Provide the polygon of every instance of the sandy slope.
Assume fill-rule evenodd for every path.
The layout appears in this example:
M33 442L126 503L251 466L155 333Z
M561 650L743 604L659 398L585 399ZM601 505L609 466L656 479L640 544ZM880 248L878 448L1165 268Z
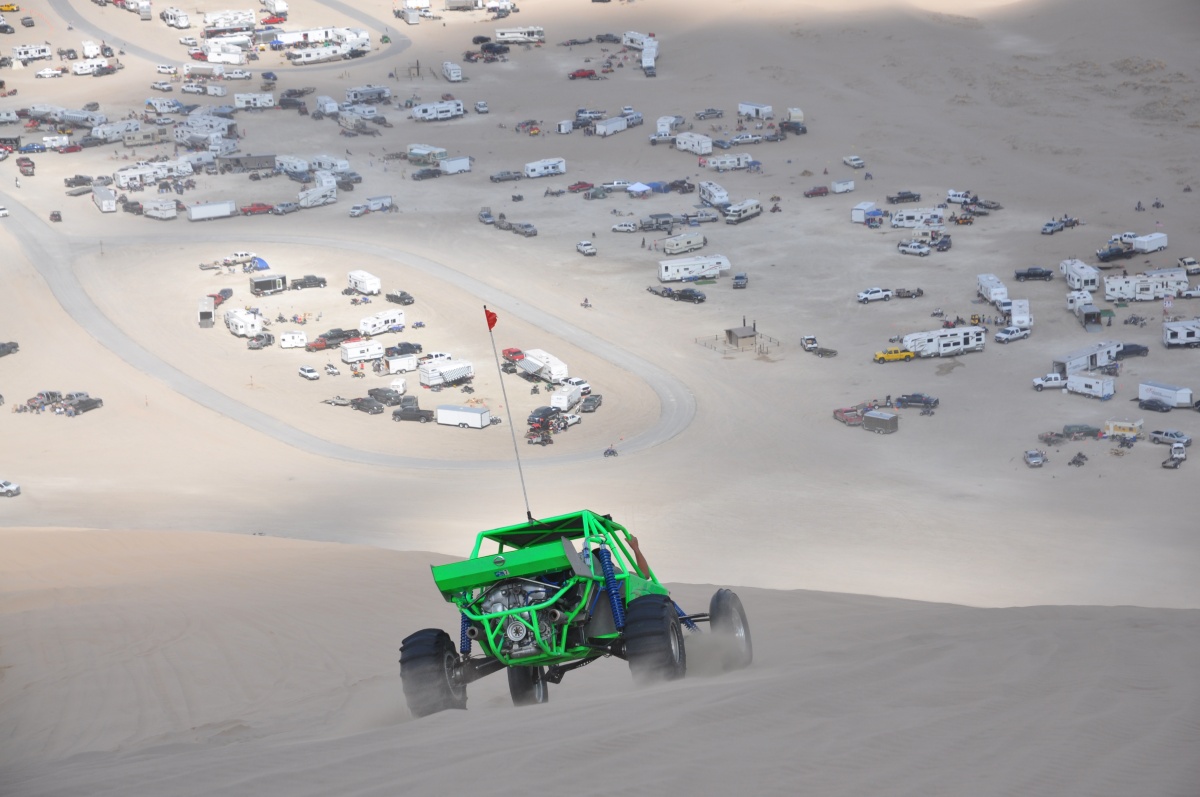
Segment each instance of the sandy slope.
M333 209L201 226L104 215L59 193L60 177L118 167L107 152L39 156L39 176L0 191L12 215L0 224L0 338L20 340L21 353L0 360L0 390L11 403L44 389L89 390L106 407L76 420L0 413L0 476L22 482L26 495L0 504L4 541L0 710L6 777L23 794L371 793L501 779L503 794L540 788L544 772L577 772L576 790L608 790L615 759L635 791L719 793L753 782L758 793L864 794L1192 794L1200 779L1182 744L1195 737L1196 548L1187 469L1166 473L1150 445L1117 459L1096 442L1065 445L1042 471L1027 471L1019 456L1046 429L1125 416L1139 377L1200 386L1196 357L1159 348L1157 328L1116 325L1106 336L1152 345L1151 357L1126 364L1116 401L1104 404L1028 390L1053 357L1093 342L1062 309L1062 282L1026 286L1038 324L1033 339L951 361L876 366L869 358L890 336L931 327L931 308L969 315L975 275L1087 255L1115 231L1163 227L1172 242L1155 267L1196 251L1198 173L1194 3L983 3L833 4L548 3L529 0L514 24L545 24L552 44L467 70L470 82L451 88L427 71L496 25L468 16L396 31L386 3L362 5L399 40L376 58L284 77L330 94L398 72L397 93L487 99L493 112L439 128L402 121L370 144L289 114L242 115L247 151L287 151L350 153L366 182ZM525 516L506 427L477 435L393 423L325 407L318 399L363 390L346 379L301 383L296 365L323 361L291 351L250 352L224 331L194 328L195 298L224 286L246 305L245 277L199 272L195 263L251 247L291 275L367 268L417 295L422 344L487 364L491 353L479 306L499 311L498 344L555 351L606 395L604 407L545 451L521 446L532 510L541 517L585 506L614 515L641 534L658 568L674 582L755 585L742 591L757 629L758 665L744 674L636 694L618 661L573 674L545 711L513 713L501 680L474 689L471 713L409 723L395 677L395 647L413 628L449 622L428 581L427 561L464 552L474 532ZM516 136L517 120L567 118L579 105L684 114L744 100L805 107L811 133L757 149L764 173L718 176L736 196L783 196L784 213L705 233L752 278L747 292L711 284L706 305L679 307L646 294L659 255L607 230L619 212L682 211L693 198L589 201L541 196L542 182L490 185L487 173L556 154L568 158L571 180L701 178L692 157L644 144L644 128L608 139ZM954 234L954 250L925 260L895 255L899 232L851 228L846 197L802 200L804 188L844 174L842 155L861 154L876 178L848 196L855 202L908 188L938 199L947 188L970 188L1003 201L1006 210ZM175 32L90 3L75 7L77 33L49 14L36 29L56 46L76 46L85 24L131 44L128 68L111 79L46 81L6 72L10 87L69 106L98 97L114 116L144 100L153 62L180 58ZM553 46L567 37L653 29L665 42L659 79L627 69L585 85L560 78L600 50ZM917 389L942 398L934 419L904 415L901 434L881 439L833 423L832 408ZM381 156L418 140L477 158L473 174L416 184ZM361 314L333 289L261 302L267 313L313 313L309 330L354 325ZM288 200L292 185L205 177L193 199ZM476 396L519 420L541 401L481 367ZM746 318L774 340L762 353L718 351L703 345ZM538 224L536 240L501 234L474 222L480 205ZM870 285L923 286L925 299L859 307L852 294ZM393 192L402 213L347 221L349 201ZM1042 220L1066 212L1086 219L1083 229L1039 237ZM828 361L804 355L794 341L812 332L841 353ZM342 11L296 0L294 18L338 22ZM1191 413L1145 419L1197 432ZM682 586L681 601L702 606L712 588ZM660 399L667 381L687 392L683 407ZM599 257L578 258L573 243L594 236ZM1167 207L1154 215L1131 210L1158 195ZM1082 470L1064 465L1077 450L1091 457ZM624 452L615 462L598 455L612 441ZM39 526L107 531L26 531Z
M581 794L611 794L615 777L626 793L717 794L748 788L755 794L1026 794L1030 795L1187 794L1200 782L1191 749L1196 730L1197 611L1055 606L991 610L832 594L741 589L755 632L756 665L735 675L715 676L703 637L689 640L691 679L658 689L634 690L623 663L607 659L567 677L544 708L512 709L502 675L472 685L468 710L411 721L399 690L395 651L400 637L422 625L446 625L453 615L432 589L425 566L431 557L355 547L229 536L13 530L0 535L6 552L1 630L6 640L0 735L5 741L0 777L7 793L25 795L387 794L432 792L456 783L511 795L565 781ZM713 588L684 585L674 591L682 606L703 606Z

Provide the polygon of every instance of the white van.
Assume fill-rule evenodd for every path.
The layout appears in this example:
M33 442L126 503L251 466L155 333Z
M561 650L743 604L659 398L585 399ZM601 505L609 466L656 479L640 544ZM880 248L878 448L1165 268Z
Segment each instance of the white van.
M178 71L177 67L173 65L168 65L160 64L156 66L156 71L158 74L175 75Z

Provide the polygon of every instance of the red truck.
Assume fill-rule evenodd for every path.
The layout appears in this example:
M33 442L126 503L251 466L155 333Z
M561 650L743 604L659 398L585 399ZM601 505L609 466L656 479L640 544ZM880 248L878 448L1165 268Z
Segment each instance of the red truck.
M597 76L595 71L591 69L579 69L569 73L568 77L570 80L583 79L595 79Z
M240 214L248 216L266 214L270 213L273 209L273 205L262 203L253 203L251 204L240 208Z
M27 157L19 157L16 162L22 176L35 176L35 164L33 160Z

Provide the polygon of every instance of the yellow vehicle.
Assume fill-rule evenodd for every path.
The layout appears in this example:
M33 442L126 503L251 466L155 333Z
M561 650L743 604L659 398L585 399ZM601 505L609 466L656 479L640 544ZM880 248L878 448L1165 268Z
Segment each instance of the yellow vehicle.
M915 356L913 352L901 349L897 347L889 347L882 351L874 354L874 362L881 363L896 361L902 361L907 362L912 360Z
M0 12L20 12L20 5L13 3L4 3L0 5Z

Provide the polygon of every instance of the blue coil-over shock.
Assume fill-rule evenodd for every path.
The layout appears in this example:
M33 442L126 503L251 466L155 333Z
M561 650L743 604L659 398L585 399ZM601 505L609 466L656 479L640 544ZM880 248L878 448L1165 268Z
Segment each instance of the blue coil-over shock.
M463 655L470 655L472 648L472 642L468 635L469 625L469 620L465 614L461 614L460 633L460 653Z
M615 576L610 550L602 546L594 552L600 562L605 584L605 588L608 594L615 625L617 630L623 630L625 623L625 615L620 593L620 588Z
M684 626L691 632L699 632L700 630L694 621L690 619L678 604L672 601L678 616L680 617Z

